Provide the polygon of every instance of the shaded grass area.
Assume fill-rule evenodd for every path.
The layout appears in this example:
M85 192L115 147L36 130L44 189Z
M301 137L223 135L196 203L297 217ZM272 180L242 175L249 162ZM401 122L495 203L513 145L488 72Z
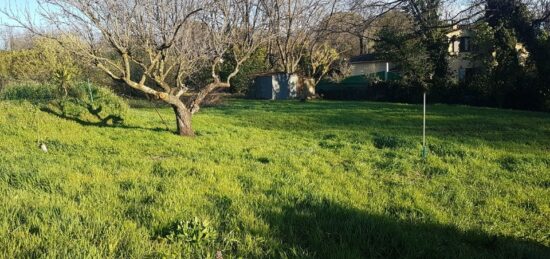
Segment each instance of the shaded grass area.
M219 250L225 257L309 257L326 258L399 257L509 257L546 258L550 256L550 190L550 118L548 114L441 105L429 106L428 133L430 153L427 163L420 160L421 106L362 102L272 102L233 100L223 106L204 109L193 119L198 138L186 140L162 129L162 122L154 109L132 109L123 127L105 127L85 125L37 110L28 104L0 102L0 195L6 198L0 200L0 253L9 257L214 257ZM163 119L172 121L171 109L161 108ZM44 154L37 146L40 141L46 143L50 151Z

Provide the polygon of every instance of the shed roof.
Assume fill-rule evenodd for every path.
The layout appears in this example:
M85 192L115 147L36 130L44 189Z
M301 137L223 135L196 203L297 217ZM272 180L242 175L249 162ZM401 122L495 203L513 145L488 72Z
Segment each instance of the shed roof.
M266 76L283 75L288 74L290 73L280 72L262 72L258 73L252 74L253 77L261 77ZM290 75L294 75L292 74L294 73L290 74Z
M357 63L370 62L383 61L385 60L381 59L379 54L375 53L368 53L370 54L365 54L351 57L350 59L350 63Z

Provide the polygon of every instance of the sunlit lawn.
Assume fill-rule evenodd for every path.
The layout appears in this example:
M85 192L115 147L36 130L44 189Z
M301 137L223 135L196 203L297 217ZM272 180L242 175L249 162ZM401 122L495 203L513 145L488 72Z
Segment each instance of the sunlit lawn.
M40 111L24 103L0 102L0 196L0 255L7 257L215 257L218 250L225 257L319 257L323 258L398 257L531 257L550 258L550 114L455 106L433 105L428 108L428 138L430 153L427 161L421 160L421 106L364 102L313 102L229 100L225 105L204 109L193 118L197 138L181 138L166 130L155 110L150 108L132 109L124 127L87 126ZM161 114L174 128L171 109L161 108ZM44 153L38 148L38 142L45 142L50 152Z

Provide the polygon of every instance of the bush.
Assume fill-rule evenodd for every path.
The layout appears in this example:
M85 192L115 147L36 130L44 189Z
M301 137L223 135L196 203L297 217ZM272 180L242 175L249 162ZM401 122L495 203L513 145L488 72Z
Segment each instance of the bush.
M433 103L458 104L530 110L543 111L550 111L550 91L546 85L538 82L536 76L531 73L521 74L510 89L502 89L493 86L494 82L490 74L481 70L473 70L464 80L459 82L438 80L432 83L428 92L428 102ZM419 87L392 75L391 80L383 81L379 79L382 75L374 75L369 77L357 76L349 77L339 82L322 81L317 88L317 93L325 99L336 100L360 100L417 103L421 103L423 90Z
M36 104L39 103L46 103L56 98L57 94L57 89L55 86L47 84L27 83L21 83L7 86L0 91L0 100L25 100Z
M27 83L9 85L0 91L0 100L24 100L40 106L44 110L66 118L74 119L82 122L106 124L118 124L122 123L129 108L128 104L121 98L108 89L85 83L79 83L68 89L68 95L66 96L60 91L59 87L49 84Z
M62 69L70 70L74 77L80 75L80 71L85 66L77 58L64 48L55 40L38 37L30 37L26 40L29 48L23 48L15 50L0 52L0 82L5 83L31 81L43 83L52 82L52 76L59 70Z
M152 99L132 98L125 99L131 108L152 108L167 107L171 107L166 102L159 100Z
M231 81L230 93L234 93L243 94L247 94L254 78L256 74L262 73L270 69L266 62L268 53L266 48L260 48L252 54L252 56L240 66L240 71ZM222 71L220 71L222 78L226 77L231 73L232 73L235 67L235 58L231 54L227 54L225 58L228 62L225 62L222 67ZM210 80L210 67L206 67L206 74Z
M191 220L181 220L172 225L168 234L164 237L168 240L172 242L177 242L181 241L194 244L201 246L211 243L215 241L217 235L216 231L212 225L209 220L201 220L196 217Z
M83 122L105 124L118 124L122 123L129 108L128 104L120 97L115 94L109 89L85 83L80 83L69 89L68 97L61 97L49 103L45 109L63 117L74 119Z
M398 137L392 136L378 135L374 135L373 140L373 144L376 148L381 149L387 148L392 149L396 149L401 148L410 147L413 145L409 141L402 139Z
M351 77L339 83L322 82L317 88L317 93L326 99L337 100L363 100L380 101L403 102L417 103L421 101L422 90L409 85L401 81L386 81L368 80L367 78Z

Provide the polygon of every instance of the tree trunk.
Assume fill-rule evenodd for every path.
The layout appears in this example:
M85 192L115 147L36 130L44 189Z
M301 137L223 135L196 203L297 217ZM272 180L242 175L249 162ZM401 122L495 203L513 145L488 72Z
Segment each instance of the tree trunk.
M61 83L61 86L64 92L64 97L67 97L68 95L68 88L63 80Z
M181 136L185 136L194 137L194 132L192 128L191 123L192 116L191 112L182 105L172 105L172 107L175 113L176 117L177 129L177 133Z
M362 35L360 35L359 38L359 49L360 47L359 53L360 51L359 55L363 55L365 53L365 49L364 40Z
M301 88L300 99L303 101L314 98L316 93L315 92L315 79L307 77L302 77L301 80Z

